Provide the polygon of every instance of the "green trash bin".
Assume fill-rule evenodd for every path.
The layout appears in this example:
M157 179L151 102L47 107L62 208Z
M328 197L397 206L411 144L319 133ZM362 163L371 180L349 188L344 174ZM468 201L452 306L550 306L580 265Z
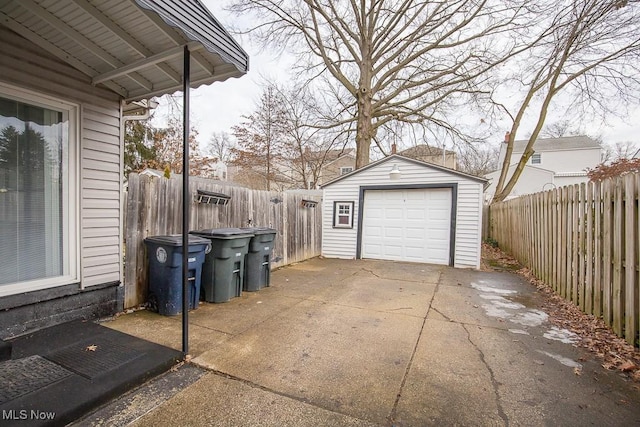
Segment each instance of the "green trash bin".
M248 244L253 234L238 228L219 228L193 231L189 233L210 239L212 246L211 251L206 255L202 270L201 286L204 293L204 301L217 303L226 302L235 297L241 296L243 285L245 256L248 250Z
M271 258L275 241L277 230L272 228L253 227L249 228L241 228L241 230L254 234L249 243L249 248L245 260L244 291L257 291L270 285Z

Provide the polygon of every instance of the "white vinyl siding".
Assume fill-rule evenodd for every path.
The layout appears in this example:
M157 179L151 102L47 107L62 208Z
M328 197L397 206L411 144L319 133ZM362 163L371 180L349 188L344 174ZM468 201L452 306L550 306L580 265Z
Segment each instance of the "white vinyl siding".
M358 236L359 190L361 186L457 184L457 219L455 235L454 267L479 268L480 262L480 254L482 211L481 207L483 182L437 168L396 157L391 161L385 161L328 185L323 188L323 221L322 254L327 257L352 259L356 257ZM354 201L354 229L337 229L333 227L333 201ZM397 164L401 173L400 179L392 181L388 176L393 164Z
M77 223L80 239L78 243L81 286L84 287L120 281L122 276L122 250L121 243L122 157L120 129L120 101L118 95L108 90L91 85L90 78L0 25L0 43L4 47L0 53L0 81L32 92L54 97L80 106L79 116L80 150L74 161L80 163L79 178L74 185L79 194L78 218Z

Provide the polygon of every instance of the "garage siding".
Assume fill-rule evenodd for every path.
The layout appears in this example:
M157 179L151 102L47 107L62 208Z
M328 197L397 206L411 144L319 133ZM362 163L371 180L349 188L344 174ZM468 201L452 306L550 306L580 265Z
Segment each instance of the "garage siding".
M365 170L357 171L325 187L323 199L323 220L322 255L326 257L352 259L356 257L358 237L357 232L360 186L366 186L445 184L457 183L457 220L455 238L454 267L479 268L482 215L481 207L483 182L476 180L425 164L393 156ZM333 228L333 206L335 201L354 201L353 229ZM395 163L401 171L400 179L391 181L388 174Z

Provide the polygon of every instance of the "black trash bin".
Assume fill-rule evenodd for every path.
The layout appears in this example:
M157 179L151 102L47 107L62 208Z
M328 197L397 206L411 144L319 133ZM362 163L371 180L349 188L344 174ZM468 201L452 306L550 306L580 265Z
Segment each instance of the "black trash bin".
M147 247L148 261L148 275L149 283L148 306L150 310L169 316L180 314L182 310L182 235L149 236L144 241ZM197 309L200 295L202 267L205 260L205 254L211 247L211 242L207 239L196 236L189 236L188 259L188 295L189 309Z
M271 258L275 242L277 230L270 228L253 227L249 228L240 228L255 235L250 240L248 252L245 259L244 291L257 291L264 287L268 287L270 282Z
M253 234L238 228L221 228L192 231L191 234L209 239L212 246L211 252L206 255L202 273L202 287L206 301L215 303L226 302L235 297L241 296L243 285L245 256L248 250L248 245Z

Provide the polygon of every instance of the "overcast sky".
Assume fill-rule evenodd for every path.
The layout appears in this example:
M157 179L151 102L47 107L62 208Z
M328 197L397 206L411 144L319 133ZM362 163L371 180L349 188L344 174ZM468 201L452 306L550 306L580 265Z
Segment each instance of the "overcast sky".
M286 70L290 69L290 58L277 58L251 44L248 39L234 36L250 56L250 70L248 74L238 79L230 79L224 82L217 82L209 86L196 89L191 91L191 121L199 133L198 139L202 147L208 141L213 132L225 131L230 132L231 127L241 122L241 116L251 113L262 91L260 83L263 77L286 80ZM612 143L619 141L634 141L640 144L640 106L636 106L627 119L611 118L608 123L590 123L585 126L585 132L593 136L602 135L605 143ZM223 10L220 0L203 0L204 3L225 28L236 19ZM497 143L502 140L504 133L511 124L505 120L497 124L505 129L498 129L492 138ZM523 138L530 129L524 128L518 137ZM546 124L556 121L551 113Z

